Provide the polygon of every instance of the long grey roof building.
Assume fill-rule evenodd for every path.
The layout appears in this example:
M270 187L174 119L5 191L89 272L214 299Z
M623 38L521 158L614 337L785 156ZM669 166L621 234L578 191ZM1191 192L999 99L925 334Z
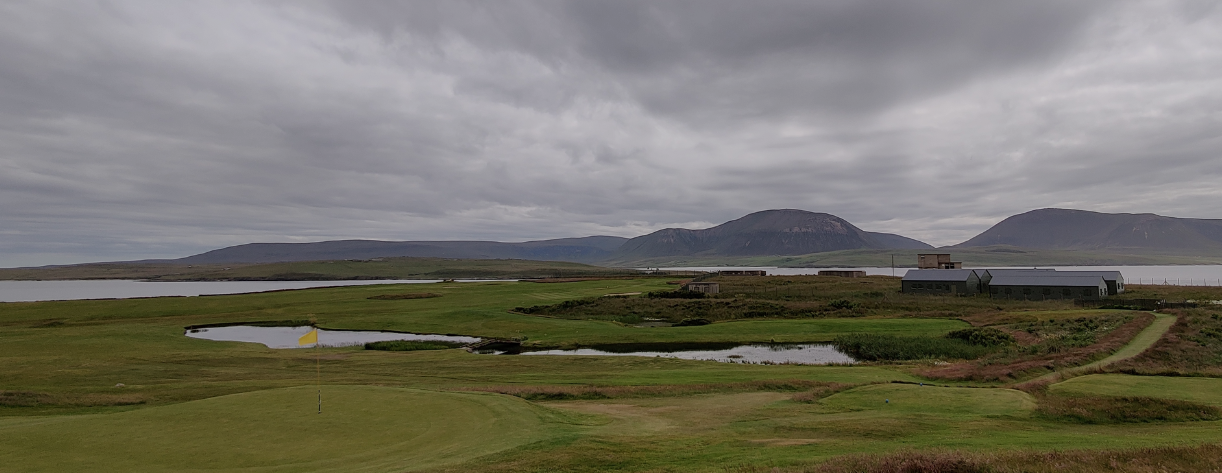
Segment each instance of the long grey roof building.
M1062 273L1054 275L1050 274L999 274L992 277L988 285L988 291L992 297L997 298L1036 300L1073 299L1096 300L1108 297L1108 285L1101 275L1070 275Z

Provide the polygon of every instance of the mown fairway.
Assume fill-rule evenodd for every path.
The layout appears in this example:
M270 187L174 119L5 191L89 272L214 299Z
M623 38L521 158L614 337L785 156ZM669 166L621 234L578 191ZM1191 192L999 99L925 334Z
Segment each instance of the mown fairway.
M720 471L741 466L799 467L848 453L882 453L910 447L941 447L985 451L1022 449L1109 448L1222 441L1220 422L1075 423L1039 415L1040 396L994 383L930 383L912 373L930 366L928 361L851 366L742 365L660 358L475 355L458 349L411 352L366 351L358 347L276 351L257 344L189 339L182 334L187 325L251 321L312 320L324 328L408 331L525 339L527 344L555 347L623 342L826 341L850 332L936 337L969 324L941 314L956 313L972 321L1077 319L1115 313L1017 305L998 308L984 302L902 299L914 312L882 316L736 320L692 327L639 328L602 320L570 320L515 314L509 309L596 296L673 289L659 278L542 284L521 282L364 286L230 296L0 304L0 439L1 471L175 471L199 467L219 471L403 471L409 469L515 471ZM1219 405L1212 379L1090 375L1051 385L1047 392L1060 396L1158 396ZM544 402L470 390L511 392L513 386L537 389L591 386L659 386L643 395L624 390L610 398ZM837 383L809 393L758 382L771 380ZM315 369L320 369L325 413L315 414ZM370 297L427 292L441 297L379 301Z
M462 461L547 438L564 429L571 420L512 397L467 393L446 393L365 386L327 386L324 411L316 414L316 390L307 386L251 392L113 414L42 417L12 417L0 419L0 457L5 459L4 469L13 468L23 471L136 471L231 470L246 469L271 472L336 471L386 472L422 469Z

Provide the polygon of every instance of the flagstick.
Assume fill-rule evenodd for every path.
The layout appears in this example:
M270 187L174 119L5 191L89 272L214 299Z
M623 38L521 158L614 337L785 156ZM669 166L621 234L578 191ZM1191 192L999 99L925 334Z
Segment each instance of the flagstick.
M323 368L319 363L318 344L318 340L314 340L314 386L318 387L318 413L323 413Z

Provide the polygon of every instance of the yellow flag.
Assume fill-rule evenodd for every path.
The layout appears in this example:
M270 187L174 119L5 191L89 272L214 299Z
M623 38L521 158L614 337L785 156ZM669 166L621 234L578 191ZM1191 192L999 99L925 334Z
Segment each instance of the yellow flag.
M299 338L298 343L299 346L303 345L316 344L318 343L318 330L314 329Z

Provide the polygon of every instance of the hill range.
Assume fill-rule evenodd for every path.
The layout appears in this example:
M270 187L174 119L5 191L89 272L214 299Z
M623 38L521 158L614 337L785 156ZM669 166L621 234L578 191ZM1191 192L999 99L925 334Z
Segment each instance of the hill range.
M616 267L702 266L780 266L784 267L889 266L893 257L900 267L912 266L916 253L935 249L929 244L900 235L866 231L835 215L792 209L764 210L706 229L667 228L630 239L611 236L596 236L511 243L490 241L402 241L346 240L305 243L253 243L218 249L178 259L114 263L92 263L98 265L216 266L412 257L423 258L554 261ZM974 266L1176 264L1222 264L1222 220L1176 218L1150 214L1103 213L1068 209L1040 209L1008 217L970 240L938 250L955 254L957 259ZM8 279L13 270L1 270L0 279Z

